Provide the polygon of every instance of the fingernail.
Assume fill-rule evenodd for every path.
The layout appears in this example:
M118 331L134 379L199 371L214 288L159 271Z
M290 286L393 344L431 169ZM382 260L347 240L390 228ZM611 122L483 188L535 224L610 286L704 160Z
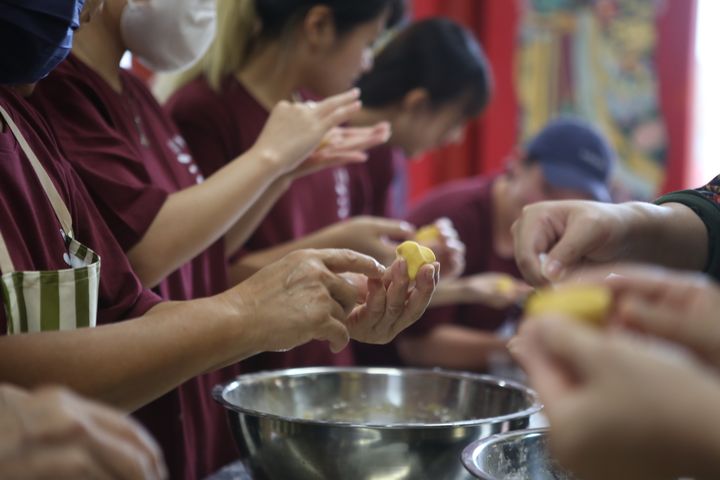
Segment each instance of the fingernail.
M549 280L557 281L561 279L564 273L564 268L561 262L556 260L552 260L546 257L544 263L541 259L541 268L543 276Z

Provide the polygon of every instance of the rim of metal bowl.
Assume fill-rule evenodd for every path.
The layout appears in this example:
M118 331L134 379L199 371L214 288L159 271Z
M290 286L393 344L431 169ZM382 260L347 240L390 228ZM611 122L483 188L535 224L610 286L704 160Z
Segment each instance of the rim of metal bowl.
M340 427L359 427L383 429L407 429L460 427L503 422L530 416L540 412L543 407L536 392L523 384L514 381L488 375L465 372L451 371L438 368L432 369L410 368L376 367L307 367L300 368L258 372L239 376L234 380L225 384L217 385L213 388L212 393L213 398L229 410L240 413L267 419L280 420L301 424ZM367 374L401 376L407 374L426 374L430 373L439 374L451 378L471 380L492 384L505 388L512 388L520 391L526 395L530 401L530 406L520 411L496 417L473 419L451 422L425 423L365 423L330 421L311 419L280 415L261 411L233 404L224 398L224 392L237 388L241 383L250 383L255 381L283 377L296 377L330 373L362 373Z
M481 439L470 444L464 448L461 455L462 463L468 471L478 478L484 480L496 480L497 477L492 475L477 465L476 459L483 454L483 452L496 445L520 437L531 437L545 434L550 431L547 426L542 428L538 428L519 430L497 434Z

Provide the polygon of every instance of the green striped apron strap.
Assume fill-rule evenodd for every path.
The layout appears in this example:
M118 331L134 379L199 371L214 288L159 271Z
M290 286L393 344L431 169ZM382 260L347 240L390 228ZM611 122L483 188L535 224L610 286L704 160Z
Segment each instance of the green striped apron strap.
M18 142L25 155L28 159L44 191L47 196L66 235L73 237L72 224L72 219L70 213L57 190L54 184L50 178L12 119L4 108L0 107L0 113Z
M1 232L0 233L0 271L4 274L12 273L15 271L14 266L5 242Z

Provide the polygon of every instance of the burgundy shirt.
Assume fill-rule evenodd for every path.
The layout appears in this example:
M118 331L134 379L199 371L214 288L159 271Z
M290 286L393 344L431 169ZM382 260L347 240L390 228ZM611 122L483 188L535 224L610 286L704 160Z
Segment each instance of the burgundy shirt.
M125 251L131 249L144 235L168 196L202 181L202 176L183 139L144 83L126 71L121 72L122 93L115 92L98 74L75 57L71 57L40 83L32 99L51 125L64 152L86 185L105 220ZM211 399L210 392L213 386L230 380L240 371L236 365L191 380L135 413L162 445L172 478L196 479L206 476L237 457L223 408ZM215 244L166 278L156 289L165 299L186 300L217 294L227 288L227 277L223 241Z
M90 191L101 213L125 251L131 250L145 234L169 195L197 184L203 178L199 168L187 149L185 142L144 83L127 71L121 71L123 93L117 93L97 73L75 57L71 57L39 84L31 100L47 118L62 148ZM166 278L157 289L163 297L172 300L185 300L213 295L228 288L223 243L219 241Z
M97 321L100 325L140 316L161 300L154 294L143 288L131 268L127 258L100 216L82 183L58 150L55 140L45 122L26 101L7 88L0 86L0 104L9 114L46 170L71 213L75 237L82 243L95 251L102 259ZM62 258L67 249L59 233L61 227L35 173L9 128L0 133L0 227L16 271L51 270L67 269L67 265ZM4 307L0 311L0 331L4 334L8 331Z
M212 90L204 78L197 78L174 94L166 106L186 139L191 151L198 160L201 169L209 175L247 151L255 143L270 114L234 77L228 77L223 83L219 93ZM297 180L279 200L243 248L244 252L261 250L300 238L349 216L351 207L349 181L349 172L344 168L323 171ZM336 355L330 351L326 342L312 342L287 352L260 354L243 362L243 370L249 372L261 370L323 365L349 365L352 361L352 350L348 348Z
M513 258L502 258L496 254L493 245L493 215L492 186L495 177L477 177L446 184L432 191L410 210L406 220L419 226L431 223L441 217L449 217L458 232L460 239L467 245L466 258L466 266L463 277L488 272L506 273L517 278L523 278ZM438 325L449 323L490 331L497 330L513 311L510 309L498 310L482 305L458 305L430 309L415 324L400 335L423 336ZM363 363L372 365L401 363L393 345L386 347L363 347L358 356Z

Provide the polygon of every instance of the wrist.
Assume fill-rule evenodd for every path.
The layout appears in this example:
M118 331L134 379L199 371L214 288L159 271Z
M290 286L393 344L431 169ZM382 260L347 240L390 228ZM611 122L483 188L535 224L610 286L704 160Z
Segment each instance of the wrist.
M269 173L278 178L282 178L288 174L288 166L285 159L281 153L276 148L255 145L248 150L247 154L255 164L266 170Z
M215 319L218 323L216 331L219 333L216 346L220 351L226 352L224 361L235 362L268 350L269 341L262 326L263 322L258 318L257 306L253 300L252 296L243 283L233 288L208 299L209 305L207 309Z

